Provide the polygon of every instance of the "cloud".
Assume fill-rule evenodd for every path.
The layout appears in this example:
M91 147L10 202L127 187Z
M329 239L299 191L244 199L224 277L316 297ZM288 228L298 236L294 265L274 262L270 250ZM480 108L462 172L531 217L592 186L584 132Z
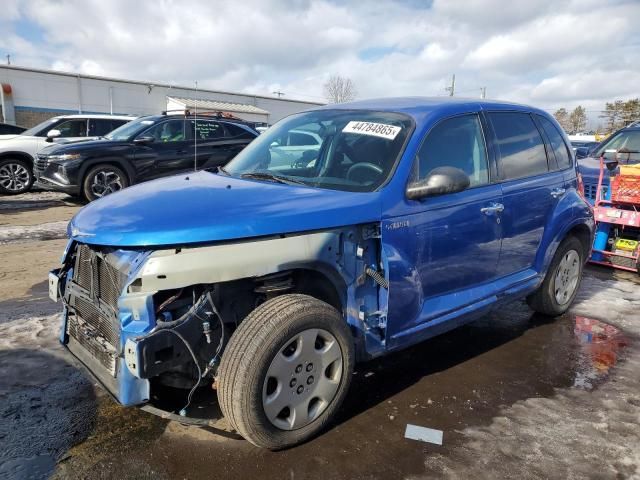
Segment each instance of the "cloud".
M88 0L84 1L7 0L0 15L0 54L11 53L14 63L20 65L61 69L108 76L190 85L197 79L200 86L270 95L277 88L291 98L323 100L323 84L331 73L352 77L361 98L406 95L444 95L452 73L456 74L458 93L476 97L485 86L490 97L514 100L550 109L574 106L582 102L602 109L605 101L640 96L640 85L634 82L640 72L640 31L634 23L640 16L640 3L634 0L531 0L527 1L477 0L458 1L438 0L432 2L380 0L375 3L325 0L250 0L241 2L173 1Z

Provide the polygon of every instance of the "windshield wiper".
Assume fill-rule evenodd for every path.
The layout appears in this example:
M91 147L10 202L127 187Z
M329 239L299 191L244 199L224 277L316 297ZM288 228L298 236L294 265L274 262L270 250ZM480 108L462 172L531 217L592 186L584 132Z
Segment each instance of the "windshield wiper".
M280 176L265 172L252 172L246 173L240 175L241 178L249 178L261 180L270 180L275 181L279 183L293 185L306 185L305 182L289 178L289 177Z

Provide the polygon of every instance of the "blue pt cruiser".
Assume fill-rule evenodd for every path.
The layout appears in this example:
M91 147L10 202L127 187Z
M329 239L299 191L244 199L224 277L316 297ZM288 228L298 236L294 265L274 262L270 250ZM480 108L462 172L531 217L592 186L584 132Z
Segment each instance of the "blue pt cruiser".
M328 106L284 118L257 138L224 169L200 171L148 182L105 197L83 208L69 223L70 240L61 267L50 274L50 295L64 304L61 340L121 404L128 406L154 402L168 386L183 389L186 416L194 390L216 393L220 407L232 428L253 444L275 450L295 445L318 433L330 422L347 394L355 362L387 354L445 332L516 299L526 298L532 310L553 316L566 312L576 294L593 236L593 215L578 186L575 163L568 140L554 119L542 110L510 103L438 98L395 98ZM286 163L272 153L282 139L301 134L316 141L307 146L298 145Z

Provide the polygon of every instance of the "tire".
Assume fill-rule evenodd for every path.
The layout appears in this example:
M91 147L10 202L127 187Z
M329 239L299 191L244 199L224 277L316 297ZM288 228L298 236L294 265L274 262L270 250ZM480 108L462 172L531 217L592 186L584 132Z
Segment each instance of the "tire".
M129 186L129 181L127 176L123 170L111 164L100 164L89 169L83 180L82 187L82 191L84 196L88 201L92 201L114 192L121 190Z
M350 331L341 315L331 306L310 296L298 294L287 294L269 300L251 312L234 333L223 355L218 376L218 400L223 413L235 430L251 443L259 447L277 450L297 445L317 434L326 427L344 400L351 380L354 361L354 348Z
M563 240L556 252L541 286L527 298L527 302L534 311L549 316L559 316L567 311L574 299L579 289L584 265L584 248L580 240L572 236Z
M31 188L34 182L33 166L25 160L15 159L5 159L0 161L0 194L11 195L16 195L28 192Z

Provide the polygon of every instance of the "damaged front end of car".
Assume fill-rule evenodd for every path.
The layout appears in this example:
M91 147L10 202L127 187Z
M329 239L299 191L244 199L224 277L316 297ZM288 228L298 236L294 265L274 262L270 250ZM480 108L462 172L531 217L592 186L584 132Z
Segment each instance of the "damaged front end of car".
M386 261L381 244L379 224L375 223L306 233L287 234L200 246L162 247L158 249L104 247L82 243L81 238L71 240L63 259L63 267L53 273L60 283L55 287L65 306L61 341L91 372L120 403L126 406L154 403L161 395L164 387L183 389L182 408L173 409L185 416L193 392L200 386L215 386L217 370L227 342L243 319L260 304L278 295L289 293L303 293L322 300L340 311L352 332L358 357L362 359L380 355L385 348L388 283Z

